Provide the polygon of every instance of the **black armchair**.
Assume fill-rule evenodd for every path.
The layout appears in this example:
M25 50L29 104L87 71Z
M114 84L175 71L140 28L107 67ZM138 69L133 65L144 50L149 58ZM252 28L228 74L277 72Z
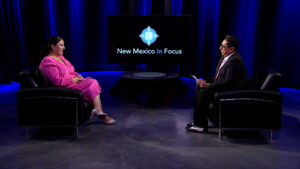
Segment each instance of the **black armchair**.
M211 114L208 116L213 125L219 129L219 139L221 139L221 135L223 130L270 130L271 134L270 136L272 141L272 130L279 130L281 126L282 106L282 96L279 92L279 88L281 79L281 74L277 73L269 73L265 79L262 85L257 89L241 90L236 91L220 92L215 93L214 100Z
M55 86L50 82L39 68L36 67L31 69L25 70L19 73L19 80L21 88L17 93L18 126L27 126L27 136L28 134L28 127L72 127L76 128L76 138L78 135L78 127L84 123L88 118L92 109L92 105L87 101L83 99L83 94L81 91L73 89L69 89Z

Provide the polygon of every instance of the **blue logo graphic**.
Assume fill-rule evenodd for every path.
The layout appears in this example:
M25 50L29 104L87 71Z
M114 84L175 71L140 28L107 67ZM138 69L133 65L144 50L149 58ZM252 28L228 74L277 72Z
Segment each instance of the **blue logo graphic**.
M149 26L143 30L139 36L142 40L143 42L149 46L154 43L159 36L154 29Z

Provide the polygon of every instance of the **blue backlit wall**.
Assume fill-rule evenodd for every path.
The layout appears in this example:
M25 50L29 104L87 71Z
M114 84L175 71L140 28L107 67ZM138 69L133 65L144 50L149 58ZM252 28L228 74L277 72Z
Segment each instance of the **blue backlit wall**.
M200 0L196 1L174 0L155 1L151 0L63 0L43 0L39 1L19 0L1 0L0 5L0 23L0 83L8 82L15 79L18 72L27 67L38 65L40 60L38 56L40 45L46 38L52 35L61 35L65 40L66 47L65 57L71 61L77 69L101 69L109 67L107 49L107 15L192 15L193 25L194 62L182 69L181 64L173 70L187 75L193 73L201 75L214 75L216 64L220 56L219 46L225 35L230 34L236 35L240 41L239 51L243 57L249 76L253 74L256 67L266 67L281 72L283 76L283 84L289 86L300 88L299 68L300 62L300 50L299 46L300 32L300 0L280 0L270 1L248 0ZM146 69L145 65L138 65L137 68Z
M19 67L26 65L27 61L25 54L24 37L23 21L24 17L23 1L19 0L4 0L0 2L1 25L0 39L1 37L0 44L0 82L6 82L10 80L15 78Z
M100 52L101 57L98 58L96 63L95 66L96 68L98 64L99 65L108 64L107 58L108 52L107 54L108 49L107 42L107 16L110 15L119 15L121 12L121 0L113 0L109 1L101 1L99 13L98 13L100 17L99 17L97 21L100 23L99 28L99 48L101 51L98 50L97 52Z
M197 71L201 73L202 74L208 74L212 76L215 72L217 56L217 50L220 42L218 42L218 27L219 19L220 1L218 0L204 0L198 2L197 13L197 44L196 48L197 56ZM204 66L208 64L211 66ZM207 68L209 69L203 69L205 68L203 67Z
M55 0L43 0L44 6L44 11L45 24L46 38L52 35L56 35L60 33L57 32L56 17Z
M171 3L171 11L172 15L181 15L182 13L182 0L172 0Z
M300 72L299 70L300 62L300 47L299 43L300 39L300 10L300 1L296 0L281 0L279 6L278 4L276 30L274 46L274 58L271 62L273 66L283 74L284 78L284 82L290 81L289 83L297 85L294 87L300 88L300 80L299 76Z
M136 15L151 15L151 0L137 0L136 9Z
M88 30L87 31L86 22L86 14L85 10L87 10L86 6L85 1L79 0L70 0L69 3L69 12L70 32L70 43L71 53L72 63L77 66L78 69L81 69L87 66L85 57L89 57L86 55L87 51L87 47L86 34Z
M239 47L239 51L243 57L245 64L247 70L248 76L251 76L253 72L253 68L255 55L256 31L257 27L256 26L257 21L259 4L258 1L260 0L253 0L249 1L240 1L238 5L240 7L237 11L236 18L234 19L236 22L235 29L235 33L234 33L238 38L240 43Z

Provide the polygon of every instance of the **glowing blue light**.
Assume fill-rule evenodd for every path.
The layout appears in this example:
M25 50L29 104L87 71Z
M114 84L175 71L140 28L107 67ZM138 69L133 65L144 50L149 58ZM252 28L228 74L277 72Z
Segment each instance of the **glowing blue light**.
M143 42L149 46L154 43L159 36L154 29L149 26L143 30L139 36L142 40Z
M300 94L300 89L292 88L280 88L280 92L289 93Z
M12 81L11 80L11 84L0 84L0 94L8 93L11 92L15 92L19 90L20 90L20 84L16 82Z

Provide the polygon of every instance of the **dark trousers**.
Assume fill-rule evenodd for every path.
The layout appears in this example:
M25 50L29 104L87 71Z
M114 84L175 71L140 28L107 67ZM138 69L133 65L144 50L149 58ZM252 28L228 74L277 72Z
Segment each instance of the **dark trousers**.
M201 88L197 86L195 90L195 99L193 117L194 123L195 125L200 127L207 128L208 123L207 116L208 118L209 109L209 105L210 103L213 99L213 93L210 89L206 88Z

